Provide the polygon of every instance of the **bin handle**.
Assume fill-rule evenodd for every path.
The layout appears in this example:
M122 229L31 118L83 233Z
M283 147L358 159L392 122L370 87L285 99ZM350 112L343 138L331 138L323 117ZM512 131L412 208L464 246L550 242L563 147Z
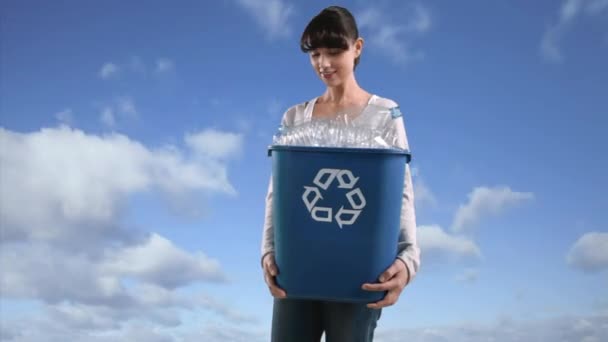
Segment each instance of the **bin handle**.
M406 164L410 163L412 159L412 154L408 150L404 150L406 157ZM272 148L270 145L267 150L267 157L271 157L272 153Z

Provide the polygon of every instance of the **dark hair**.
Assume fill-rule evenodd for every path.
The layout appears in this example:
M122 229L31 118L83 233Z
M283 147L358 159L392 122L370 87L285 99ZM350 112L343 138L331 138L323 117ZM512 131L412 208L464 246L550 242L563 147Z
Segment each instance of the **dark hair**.
M337 6L331 6L324 9L312 19L306 27L301 37L300 44L301 50L306 53L318 48L336 48L344 50L348 49L350 43L354 42L359 38L359 34L356 22L352 14L345 8ZM355 58L355 68L359 62L360 57Z

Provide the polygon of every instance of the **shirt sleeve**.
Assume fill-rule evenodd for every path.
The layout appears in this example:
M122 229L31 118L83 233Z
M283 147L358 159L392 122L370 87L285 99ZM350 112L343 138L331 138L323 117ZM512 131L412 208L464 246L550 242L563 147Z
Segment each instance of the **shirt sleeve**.
M272 218L272 200L273 194L272 175L270 179L267 193L265 199L265 212L263 230L261 252L261 261L268 254L274 252L274 232Z
M265 198L265 209L261 248L261 263L265 256L270 253L274 253L274 237L273 214L273 186L272 175L271 173L267 192ZM281 122L282 127L293 125L297 114L302 111L299 105L290 108L284 113Z
M398 242L398 258L405 263L409 273L409 281L413 280L419 268L420 262L420 250L417 241L416 235L417 231L415 211L413 186L409 162L406 166L404 178L404 186L402 202L399 237ZM402 115L392 119L397 135L397 140L399 147L409 151L409 146Z

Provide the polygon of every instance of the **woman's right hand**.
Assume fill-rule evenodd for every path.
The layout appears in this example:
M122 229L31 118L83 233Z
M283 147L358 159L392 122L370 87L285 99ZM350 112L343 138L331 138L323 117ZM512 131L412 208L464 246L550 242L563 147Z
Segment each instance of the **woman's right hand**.
M276 281L276 277L278 274L278 269L275 262L274 253L268 253L263 259L264 279L268 286L269 290L273 297L278 298L286 298L286 292L277 285Z

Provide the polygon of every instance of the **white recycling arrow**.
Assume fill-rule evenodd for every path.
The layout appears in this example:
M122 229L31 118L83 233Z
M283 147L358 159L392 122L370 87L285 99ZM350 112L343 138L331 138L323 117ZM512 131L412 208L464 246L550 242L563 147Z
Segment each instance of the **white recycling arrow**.
M360 188L356 188L356 189L349 191L346 195L350 204L353 209L357 209L359 210L363 209L366 205L366 200ZM356 195L359 199L359 204L356 203L353 197Z
M332 208L320 207L315 207L312 211L311 213L314 220L322 222L331 222L332 220ZM326 217L318 216L317 212L326 212Z
M340 170L339 174L338 175L339 188L348 189L352 189L355 185L359 179L359 177L354 177L354 176L350 170ZM348 180L349 181L345 181L344 176L347 176Z
M329 186L333 181L336 176L340 171L341 170L335 169L324 168L324 169L319 170L313 182L320 187L325 190L327 190ZM327 174L329 175L325 181L321 182L322 177L326 174Z
M336 221L341 229L343 228L343 225L351 225L355 222L359 215L361 211L362 210L354 210L346 209L342 206L338 212L335 217ZM342 220L342 216L345 214L348 215L352 215L350 219L348 220Z
M302 198L305 203L308 210L310 212L315 205L319 199L323 199L322 195L317 187L304 186L305 190L304 194L303 194ZM315 195L315 196L312 201L309 201L309 195L312 191Z

